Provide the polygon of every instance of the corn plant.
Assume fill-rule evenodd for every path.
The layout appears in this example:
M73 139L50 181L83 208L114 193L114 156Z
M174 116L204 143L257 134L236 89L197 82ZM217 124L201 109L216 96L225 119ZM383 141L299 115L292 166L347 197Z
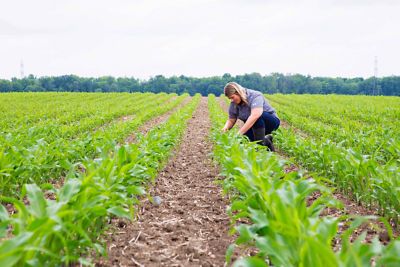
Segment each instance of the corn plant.
M234 245L240 245L244 244L256 247L258 251L255 256L241 259L235 262L233 266L335 266L370 266L371 260L375 260L379 266L394 266L400 263L400 240L394 240L387 246L383 246L375 239L371 245L364 242L365 234L358 237L356 241L350 242L350 234L363 223L372 218L354 216L337 218L320 216L322 211L327 207L333 207L340 208L341 203L332 198L330 189L318 181L304 177L300 173L294 172L286 174L283 170L283 161L273 154L253 143L249 143L232 132L225 134L220 132L226 116L216 104L215 97L211 95L209 101L211 118L214 123L212 138L215 143L214 157L221 166L222 174L226 177L223 183L224 190L231 195L232 202L229 209L234 229L239 235ZM350 222L346 231L338 237L338 223L346 223L346 218ZM333 238L341 238L343 247L338 251L334 251L332 244ZM315 191L321 192L321 196L310 205L307 205L307 199ZM227 252L227 261L229 262L235 246L231 246ZM238 223L245 218L249 223Z
M66 265L79 263L86 265L90 264L89 256L94 254L105 255L104 241L101 234L107 229L109 218L116 217L131 219L134 211L134 206L138 200L137 196L144 194L147 183L151 183L169 156L174 146L178 144L186 126L186 122L191 116L200 99L197 95L192 102L173 114L167 122L151 130L148 135L139 137L137 143L121 145L117 145L112 149L104 149L99 152L99 157L95 159L88 159L82 162L85 172L71 170L66 177L66 181L60 189L56 189L52 186L43 184L42 189L35 184L26 184L20 198L1 197L2 202L11 203L16 208L18 212L10 216L4 206L0 206L0 234L3 239L0 244L0 266L43 266ZM54 195L54 199L47 199L44 195L50 192ZM28 203L23 202L25 196Z
M398 225L400 217L400 195L398 178L400 171L400 142L397 137L400 131L400 125L397 118L400 114L399 101L397 97L334 96L314 96L308 95L300 96L270 95L269 97L277 108L281 118L290 123L285 129L281 128L278 132L277 136L279 148L307 168L330 179L341 191L349 195L358 202L370 208L378 208L380 214L392 220L394 225Z
M136 115L133 121L119 121L108 125L104 129L100 129L94 133L90 131L76 138L71 140L68 135L61 138L57 132L52 138L41 138L37 139L37 131L28 134L31 141L20 141L25 138L8 134L3 142L2 162L7 162L7 167L1 168L0 177L0 193L4 195L11 195L15 196L19 194L21 185L25 183L44 183L48 182L50 178L56 178L62 176L76 164L87 158L96 158L101 150L108 150L115 146L117 142L121 142L130 134L146 121L175 107L185 99L187 95L178 96L175 100L160 106L160 104L164 102L172 96L163 94L158 99L149 105L144 102L139 106L143 108L147 105L147 110ZM54 127L50 125L47 129L40 128L44 131L42 135L50 135ZM7 183L11 180L14 183Z

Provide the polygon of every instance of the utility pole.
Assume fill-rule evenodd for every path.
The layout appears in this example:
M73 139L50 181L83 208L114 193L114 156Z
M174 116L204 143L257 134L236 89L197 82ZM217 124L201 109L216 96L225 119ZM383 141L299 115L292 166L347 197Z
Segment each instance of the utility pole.
M22 59L21 58L20 67L20 74L22 80L24 77L24 64Z
M373 95L380 95L379 89L377 85L378 66L378 61L377 56L375 56L374 63L374 78L373 91Z

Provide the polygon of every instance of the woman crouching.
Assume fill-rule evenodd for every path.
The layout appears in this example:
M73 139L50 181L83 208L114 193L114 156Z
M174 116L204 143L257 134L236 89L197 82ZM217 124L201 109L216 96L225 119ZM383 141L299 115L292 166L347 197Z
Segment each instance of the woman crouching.
M257 141L261 144L267 146L271 151L275 151L272 141L272 137L271 132L278 129L280 122L275 110L264 97L261 92L245 88L234 82L228 82L224 88L224 93L231 101L229 108L229 117L222 131L226 132L232 128L238 119L242 120L245 124L239 129L239 134L246 135L250 141Z

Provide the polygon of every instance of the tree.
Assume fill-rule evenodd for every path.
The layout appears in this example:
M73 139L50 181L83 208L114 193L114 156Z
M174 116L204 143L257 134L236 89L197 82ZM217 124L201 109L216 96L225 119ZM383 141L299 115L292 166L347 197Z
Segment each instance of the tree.
M400 76L393 76L376 79L376 89L375 86L375 79L371 77L367 79L359 78L340 78L318 77L305 76L300 74L289 74L273 73L269 75L262 76L258 73L252 73L233 76L226 72L223 76L217 76L202 78L188 77L183 75L166 78L162 75L157 75L147 80L140 80L133 77L125 77L115 78L111 76L105 76L97 78L89 78L79 77L75 75L66 75L54 77L42 77L38 78L31 74L25 78L21 79L13 78L10 80L0 80L0 92L49 91L90 92L152 92L157 93L162 92L182 94L187 93L193 95L200 92L204 97L210 93L220 95L225 84L231 81L235 81L247 88L258 90L264 93L296 93L301 94L305 93L318 94L373 94L375 89L381 94L388 95L400 96Z

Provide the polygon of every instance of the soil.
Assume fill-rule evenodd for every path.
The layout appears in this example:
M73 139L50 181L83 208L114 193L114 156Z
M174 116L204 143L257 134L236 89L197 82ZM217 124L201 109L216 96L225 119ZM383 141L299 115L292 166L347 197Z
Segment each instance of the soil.
M177 110L185 105L190 102L192 98L191 97L187 97L176 107L171 110L167 111L167 112L148 121L138 128L137 132L146 135L148 131L149 131L156 125L162 124L163 123ZM132 143L135 141L136 137L136 133L132 134L126 138L125 142L128 143ZM172 98L175 99L175 98L176 97Z
M101 130L101 129L103 130L112 124L112 123L117 122L126 122L134 120L134 119L136 116L136 114L127 114L129 115L124 115L116 118L112 120L97 127L95 127L93 131L95 132ZM174 101L176 98L176 96L173 96L167 100L168 103Z
M223 266L225 262L225 252L229 245L234 241L234 237L229 236L230 220L226 213L226 208L229 200L223 198L221 188L215 182L218 177L219 170L212 162L209 155L212 151L212 146L208 138L211 124L209 118L207 103L207 98L202 98L199 106L188 123L188 127L180 146L173 157L157 177L155 186L150 189L150 194L153 198L152 202L148 200L143 200L139 208L136 221L131 222L121 221L116 223L119 229L114 228L114 232L110 234L108 245L109 258L97 264L107 266Z

